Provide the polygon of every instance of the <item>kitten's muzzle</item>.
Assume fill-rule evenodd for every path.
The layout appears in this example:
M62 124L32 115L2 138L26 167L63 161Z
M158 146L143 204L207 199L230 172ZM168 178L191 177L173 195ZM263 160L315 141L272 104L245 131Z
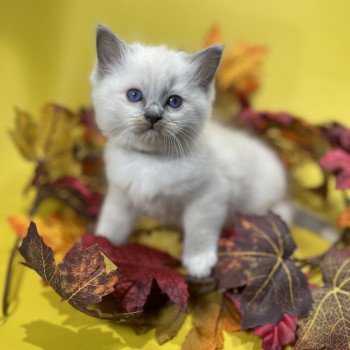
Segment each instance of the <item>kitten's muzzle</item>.
M146 113L144 116L147 121L151 123L152 126L160 120L162 119L162 116L160 114L156 113Z

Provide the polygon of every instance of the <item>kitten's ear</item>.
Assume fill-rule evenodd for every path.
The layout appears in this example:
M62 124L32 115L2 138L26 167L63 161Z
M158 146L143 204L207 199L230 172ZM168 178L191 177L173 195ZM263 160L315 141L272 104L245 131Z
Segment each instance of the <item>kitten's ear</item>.
M97 27L96 36L96 45L97 53L99 74L103 75L109 72L113 66L115 66L122 61L125 54L129 47L121 40L107 27L99 24Z
M189 56L195 70L194 73L194 78L197 84L201 86L206 88L210 84L213 79L219 64L223 52L224 46L220 45L214 45L216 46L211 46L205 49Z

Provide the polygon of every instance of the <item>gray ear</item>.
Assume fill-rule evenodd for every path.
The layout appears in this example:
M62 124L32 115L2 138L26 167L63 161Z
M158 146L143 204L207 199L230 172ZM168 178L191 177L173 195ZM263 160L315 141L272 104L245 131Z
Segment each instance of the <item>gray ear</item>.
M213 79L219 64L223 51L224 46L218 45L214 45L216 46L211 46L190 56L190 59L195 68L194 78L197 84L201 86L206 88L210 84Z
M107 27L103 25L98 25L96 33L96 45L97 53L99 74L103 75L109 72L113 66L115 66L123 60L125 53L128 49L127 45L123 41L116 37L114 33Z

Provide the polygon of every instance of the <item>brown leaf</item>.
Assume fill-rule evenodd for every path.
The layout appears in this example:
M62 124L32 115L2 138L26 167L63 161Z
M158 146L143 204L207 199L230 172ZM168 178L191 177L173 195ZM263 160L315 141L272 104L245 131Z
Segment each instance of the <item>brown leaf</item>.
M232 308L232 304L224 300L222 294L216 291L205 294L198 298L194 307L193 314L193 324L194 326L186 338L183 344L182 350L192 350L196 349L207 350L213 350L222 348L224 343L224 331L232 332L241 330L237 312Z
M168 304L167 306L163 307L160 311L156 321L156 337L159 344L161 345L175 337L182 326L186 318L186 313L182 310L175 304Z
M298 333L298 339L295 348L297 350L312 350L316 349L335 350L343 350L350 349L350 258L348 252L345 254L336 250L332 250L326 256L321 266L324 283L323 287L317 287L313 289L312 294L314 301L313 308L309 315L300 322Z
M219 287L227 289L245 287L240 297L242 315L242 329L253 328L259 325L274 324L280 320L285 312L298 317L305 315L311 307L312 300L305 275L289 259L296 247L284 222L276 214L270 213L266 216L238 216L235 227L240 237L222 238L219 242L219 260L214 273L219 282Z
M63 262L58 265L55 263L52 249L45 244L42 237L38 234L36 225L31 221L28 232L19 249L28 266L35 270L63 299L67 301L75 308L89 315L97 317L102 317L98 310L93 310L87 307L101 302L103 296L107 295L113 292L114 286L117 282L117 267L108 260L99 249L97 245L84 249L80 243L76 243L68 252L64 258Z

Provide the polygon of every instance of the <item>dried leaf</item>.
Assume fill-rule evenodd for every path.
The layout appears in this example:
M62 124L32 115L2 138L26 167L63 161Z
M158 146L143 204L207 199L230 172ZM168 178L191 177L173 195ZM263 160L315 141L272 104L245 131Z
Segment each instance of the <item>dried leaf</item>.
M142 311L147 303L154 301L158 302L164 292L171 301L183 310L186 310L189 294L187 284L184 276L170 267L179 263L178 261L167 254L138 244L127 244L120 246L113 246L106 238L92 235L85 235L82 241L85 247L94 244L98 244L104 253L119 267L120 271L118 286L115 291L115 296L121 303L124 310L131 312Z
M289 259L296 247L284 222L276 215L270 213L266 216L241 216L237 218L235 227L240 236L238 239L232 238L227 239L223 238L219 242L219 260L214 273L215 277L219 280L219 287L227 289L245 287L240 297L242 315L242 329L253 328L260 325L269 324L274 324L281 320L284 313L299 317L305 315L311 307L311 296L307 284L307 280L303 273Z
M86 223L76 215L60 213L60 214L51 215L47 217L35 216L33 219L36 223L38 230L41 234L44 240L45 244L49 246L54 252L56 261L61 261L64 256L74 243L78 242L82 236L82 235L86 233ZM21 238L25 237L30 220L29 216L10 216L8 220L18 236Z
M175 304L169 304L161 309L157 318L156 323L156 337L159 344L161 345L175 337L182 326L186 318L186 313L182 310Z
M284 314L282 319L275 325L270 324L262 326L257 327L253 330L253 334L262 338L262 344L264 350L281 350L287 345L293 345L296 340L297 318L291 316L287 314Z
M35 224L31 222L27 233L19 249L26 262L27 266L35 270L63 299L67 301L75 308L89 315L97 317L101 317L100 313L96 310L89 309L89 306L99 303L105 295L111 294L118 279L117 267L110 262L106 265L107 258L101 252L97 245L84 249L80 243L76 243L68 252L64 258L63 262L58 265L55 263L52 249L45 244L43 238L39 235Z
M16 125L14 129L10 131L11 137L24 158L30 161L34 161L42 167L45 163L45 175L50 179L56 179L68 174L73 175L78 175L80 171L79 164L74 160L72 151L75 143L81 136L81 130L78 125L79 120L77 116L64 107L53 104L47 104L42 111L40 119L33 118L27 113L16 109Z
M325 156L320 159L320 165L327 170L333 172L336 176L336 185L337 189L346 189L350 188L350 154L343 150L338 148L328 152Z
M317 287L312 290L312 294L314 301L312 310L308 316L299 323L298 338L295 348L297 350L312 350L316 349L335 350L341 350L350 349L350 256L348 252L344 254L335 250L331 250L326 256L321 266L324 284L322 287Z
M196 301L193 312L193 328L187 336L183 344L182 350L191 350L195 349L208 350L213 350L222 348L224 343L224 331L230 332L239 331L240 329L239 317L236 311L232 309L232 304L227 304L220 293L216 291L200 296Z

